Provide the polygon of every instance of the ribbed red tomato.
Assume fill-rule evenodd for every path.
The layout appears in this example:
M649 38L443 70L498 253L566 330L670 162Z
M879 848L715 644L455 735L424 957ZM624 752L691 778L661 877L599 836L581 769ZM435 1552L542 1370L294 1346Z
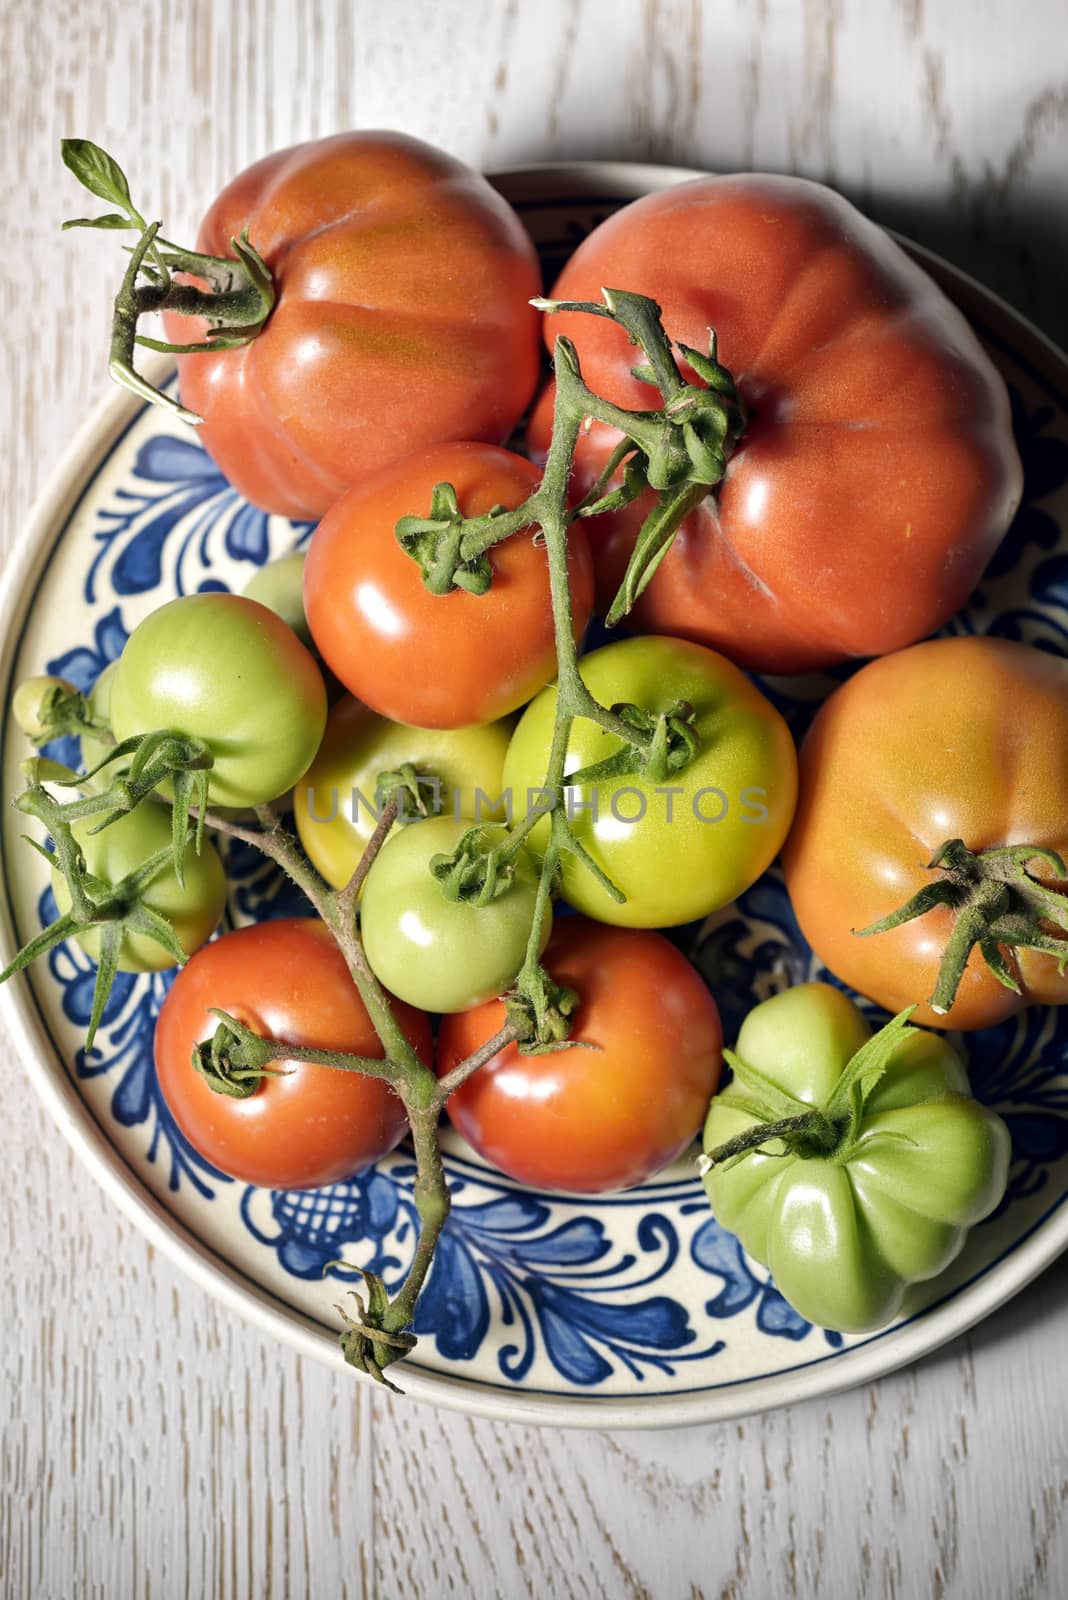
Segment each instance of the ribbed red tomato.
M230 240L245 230L272 272L278 299L264 330L243 348L179 356L181 398L204 419L201 440L232 484L255 505L294 517L319 517L348 486L392 460L441 439L506 439L532 393L537 373L537 317L527 302L541 287L534 247L513 211L484 178L441 151L397 132L349 132L277 152L254 164L225 187L202 221L197 249L219 257L232 254ZM171 313L166 318L168 339L187 343L204 337L199 322Z
M482 515L498 504L513 510L538 486L538 471L525 459L492 445L464 443L437 446L411 457L358 484L331 509L314 534L305 567L304 594L308 624L321 655L348 690L383 717L422 728L456 728L497 720L527 702L557 673L547 556L529 530L518 532L491 549L492 583L483 595L457 589L440 596L426 589L419 564L395 540L396 523L407 514L426 515L435 484L452 483L463 515ZM585 531L576 524L569 533L569 570L576 636L584 629L592 609L593 573Z
M642 1182L683 1153L700 1127L721 1071L722 1035L717 1005L699 976L678 949L659 933L608 927L576 915L558 922L543 959L554 980L579 994L569 1049L524 1056L515 1045L506 1047L449 1098L447 1111L456 1127L481 1155L509 1176L536 1187L591 1193L627 1188ZM437 1072L442 1076L491 1038L504 1023L504 1004L497 1000L443 1019L438 1039Z
M699 179L641 199L602 223L576 251L552 291L557 299L597 301L602 285L643 293L660 302L669 336L704 351L711 326L748 411L748 424L721 483L688 518L630 618L639 631L680 635L721 650L745 668L797 673L851 657L886 653L933 632L964 602L1011 521L1022 484L1004 384L959 311L897 244L836 193L790 176L747 175ZM595 392L631 409L655 404L655 391L632 375L637 353L611 320L571 312L546 318L546 338L566 334L578 348L584 377ZM648 502L650 497L590 525L602 599L614 595ZM584 493L620 436L596 425L579 443L576 488ZM545 451L552 393L539 406L530 433L534 451Z
M236 930L203 947L178 975L160 1011L155 1036L156 1067L162 1092L181 1130L199 1152L221 1170L248 1183L275 1188L307 1188L343 1181L376 1160L398 1143L408 1125L401 1101L382 1080L322 1064L275 1062L281 1075L265 1077L253 1095L237 1099L214 1091L192 1066L193 1046L211 1037L218 1024L210 1008L220 1008L264 1037L299 1046L380 1058L384 1053L343 958L327 927L314 919L279 919ZM414 1049L429 1063L432 1047L430 1024L426 1014L394 1000L394 1011Z

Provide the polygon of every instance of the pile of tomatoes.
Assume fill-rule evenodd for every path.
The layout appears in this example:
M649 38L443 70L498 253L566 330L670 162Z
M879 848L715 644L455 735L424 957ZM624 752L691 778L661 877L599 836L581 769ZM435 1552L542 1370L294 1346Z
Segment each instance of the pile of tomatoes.
M759 1006L745 1023L730 1084L718 1094L724 1046L715 996L664 932L730 905L783 853L787 884L802 929L829 970L864 996L940 1029L983 1027L1024 1004L1068 1001L1056 908L1067 838L1068 665L1046 653L990 637L923 641L965 601L1010 522L1021 489L1003 385L961 316L898 247L831 192L798 180L747 176L687 183L623 208L578 248L555 289L563 302L597 301L604 283L655 299L690 385L713 326L745 420L720 483L698 495L618 636L581 656L581 678L601 707L637 711L650 727L681 714L694 749L666 778L617 761L624 741L582 716L569 726L564 797L575 848L563 854L541 927L541 968L567 1001L567 1038L505 1043L448 1100L448 1117L482 1156L522 1184L595 1193L638 1184L687 1151L707 1119L706 1150L752 1141L707 1174L713 1207L810 1317L850 1329L892 1317L907 1283L939 1272L1003 1194L1009 1144L1002 1123L970 1099L962 1062L943 1037L902 1028L876 1038L841 990L810 984ZM507 847L544 783L556 734L558 649L549 563L537 527L521 528L487 550L489 582L431 585L394 530L445 502L461 520L520 508L537 490L551 439L552 383L535 403L525 455L505 447L538 384L537 261L518 219L485 182L440 153L400 136L347 135L272 156L235 180L209 210L197 249L219 257L244 229L273 276L278 299L262 330L245 345L179 355L182 402L204 416L202 439L238 489L258 507L319 520L307 551L263 569L244 596L202 594L171 602L142 622L89 705L120 744L166 727L210 749L209 805L222 821L291 794L302 851L328 887L342 892L373 845L358 904L362 946L413 1051L443 1076L504 1028L539 906L548 814L523 830L500 893L447 895L442 880L474 833L480 850ZM226 880L213 844L192 842L144 887L145 904L171 923L187 956L158 1019L155 1057L162 1091L190 1142L224 1172L278 1189L335 1183L375 1160L405 1136L404 1106L382 1078L293 1061L246 1094L220 1093L193 1061L223 1012L264 1038L299 1048L382 1058L385 1049L332 932L316 919L283 919L210 937L224 910ZM614 597L658 490L649 485L570 525L566 574L576 641ZM912 921L857 937L932 883L931 858L949 840L974 858L1008 850L990 933L976 936L949 1008L930 1009L955 915L971 914L966 867ZM617 322L573 309L543 320L545 340L568 336L590 390L615 406L663 418L663 397ZM798 758L787 724L747 671L794 673L875 655L824 704ZM167 843L170 816L151 801L79 841L91 873L115 884ZM571 504L624 483L619 431L602 419L578 436ZM1041 944L1013 948L1011 921L1030 883L1049 896ZM170 964L166 949L130 924L118 960L133 971ZM387 837L377 827L384 777L401 804ZM186 345L205 334L171 311L168 336ZM759 1131L794 1117L784 1146Z

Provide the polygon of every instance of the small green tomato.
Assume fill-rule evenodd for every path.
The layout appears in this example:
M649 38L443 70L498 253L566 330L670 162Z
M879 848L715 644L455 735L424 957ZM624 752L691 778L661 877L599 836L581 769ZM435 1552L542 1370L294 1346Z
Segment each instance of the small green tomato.
M65 679L50 675L40 675L23 680L16 689L12 698L11 707L14 720L25 735L33 741L45 740L52 731L48 715L48 710L57 697L77 692L75 685Z
M263 604L229 593L202 593L175 599L146 616L127 641L110 687L110 717L116 741L158 730L169 730L205 742L215 760L209 774L209 796L213 805L251 807L280 797L303 775L318 749L326 720L326 695L319 667L289 626Z
M909 1284L935 1278L960 1253L969 1228L992 1212L1004 1196L1010 1153L1010 1136L1001 1118L971 1097L964 1064L944 1036L902 1026L905 1013L874 1039L862 1013L841 990L816 982L781 992L755 1008L742 1026L734 1053L727 1053L735 1078L713 1101L704 1129L704 1150L717 1158L703 1179L717 1221L737 1236L748 1254L769 1268L778 1289L800 1314L817 1325L851 1334L879 1328L897 1316ZM757 1129L797 1118L797 1128L737 1153Z
M385 987L401 999L424 1010L445 1013L464 1011L507 990L516 978L524 958L535 907L538 874L532 858L522 849L515 863L515 872L503 893L484 906L447 899L429 867L433 856L451 854L472 823L441 816L410 824L393 835L382 848L365 880L361 910L362 935L369 964ZM481 830L480 845L484 850L505 841L508 832L502 826L488 825ZM543 943L548 937L552 918L546 916Z
M180 887L169 859L140 890L141 903L170 922L187 957L206 942L222 917L227 895L226 875L214 846L206 839L198 856L190 840L184 856L184 887ZM76 822L72 828L90 873L115 887L151 856L171 846L171 810L149 799L96 834L90 831L99 818ZM164 970L176 964L167 950L147 933L124 929L117 964L120 971L145 972ZM53 869L52 886L60 915L70 910L71 901L65 878ZM79 943L94 960L100 956L100 929L93 926L77 936Z

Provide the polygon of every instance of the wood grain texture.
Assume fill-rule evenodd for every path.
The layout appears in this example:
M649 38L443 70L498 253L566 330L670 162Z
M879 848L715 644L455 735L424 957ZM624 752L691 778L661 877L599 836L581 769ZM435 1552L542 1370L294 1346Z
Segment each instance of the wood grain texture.
M1057 1267L969 1338L870 1389L734 1425L644 1436L538 1432L456 1417L367 1393L263 1340L161 1261L75 1164L0 1040L0 1117L7 1132L0 1218L3 1288L0 1592L9 1597L260 1600L316 1596L748 1597L1033 1597L1068 1593L1068 1427L1063 1356L1068 1266ZM89 402L100 393L114 240L56 233L77 197L57 166L60 135L90 134L125 158L141 196L184 233L221 180L272 146L354 124L403 126L487 167L553 157L630 157L799 171L833 181L870 210L972 269L1067 341L1065 159L1068 152L1068 6L1057 0L530 0L156 0L6 0L0 12L7 245L0 260L1 549L11 548L31 500Z

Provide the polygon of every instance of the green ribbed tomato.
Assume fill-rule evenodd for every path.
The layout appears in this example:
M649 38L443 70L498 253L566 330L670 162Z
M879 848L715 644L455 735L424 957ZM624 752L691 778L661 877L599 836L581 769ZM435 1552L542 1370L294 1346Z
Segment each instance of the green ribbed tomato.
M875 1038L861 1012L845 994L827 984L811 983L778 993L748 1014L730 1060L735 1076L730 1085L714 1099L705 1125L704 1150L720 1153L723 1162L706 1169L704 1181L716 1219L739 1239L748 1254L769 1268L779 1290L799 1313L817 1325L846 1333L881 1328L897 1315L909 1284L934 1278L961 1252L969 1228L993 1211L1004 1196L1010 1153L1009 1134L1001 1118L971 1097L965 1066L944 1036L902 1026L904 1015ZM730 1145L761 1126L808 1114L809 1125L729 1159Z

